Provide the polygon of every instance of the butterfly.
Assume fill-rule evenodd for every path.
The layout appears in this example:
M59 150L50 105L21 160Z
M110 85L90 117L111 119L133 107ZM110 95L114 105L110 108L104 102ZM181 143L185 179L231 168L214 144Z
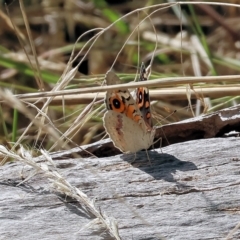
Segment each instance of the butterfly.
M135 153L140 150L147 149L153 144L156 129L153 127L151 113L151 108L150 101L149 92L148 88L144 87L138 87L132 95L128 90L120 89L107 91L105 98L105 103L107 111L104 115L103 119L104 127L109 136L113 142L114 146L124 153ZM120 80L116 74L112 71L108 71L105 77L106 84L111 85L120 82ZM145 67L143 63L141 67L139 81L143 81L147 80L149 74L147 69Z

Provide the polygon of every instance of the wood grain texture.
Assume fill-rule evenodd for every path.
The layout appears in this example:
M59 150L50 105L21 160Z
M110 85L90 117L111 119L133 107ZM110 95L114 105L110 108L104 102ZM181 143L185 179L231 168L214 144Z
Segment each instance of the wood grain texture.
M126 155L120 155L102 158L71 159L57 160L56 162L60 172L71 184L79 188L91 198L95 200L95 204L110 217L114 217L118 223L120 236L125 239L225 239L228 235L240 221L240 139L236 137L217 138L198 140L175 144L164 148L156 150L149 151L152 165L148 164L145 152L138 152L134 163L128 163L134 159L134 154ZM112 239L108 236L104 237L102 233L88 229L83 232L78 231L93 219L92 215L88 213L75 201L51 191L47 179L41 174L33 177L27 182L20 186L16 185L31 173L31 169L19 163L11 163L0 168L0 239L16 239L20 240L37 239ZM240 232L238 228L230 239L240 239Z

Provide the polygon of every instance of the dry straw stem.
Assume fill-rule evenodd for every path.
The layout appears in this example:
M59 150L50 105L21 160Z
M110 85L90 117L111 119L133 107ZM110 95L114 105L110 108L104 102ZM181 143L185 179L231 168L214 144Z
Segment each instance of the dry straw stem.
M35 78L39 88L41 89L45 88L43 87L44 85L40 75L40 68L36 52L36 50L33 39L29 24L23 2L24 1L20 0L19 1L20 6L24 21L28 36L28 38L30 42L31 49L33 53L37 69L36 68L35 75L36 78Z
M194 87L194 92L191 96L191 99L196 99L197 97L195 93L201 94L206 97L214 98L218 98L226 96L238 96L240 91L240 86L233 86L223 85L225 86L211 87ZM150 90L151 100L186 100L186 88L182 87L183 88L169 88L154 90ZM88 93L84 94L77 94L64 97L64 101L66 105L72 105L87 104L91 102L95 98L96 101L103 100L105 96L105 93L99 93L96 97L96 93ZM57 96L52 100L51 105L57 106L62 105L63 100L61 96ZM26 98L25 101L30 103L34 103L39 99L35 98ZM43 103L42 102L38 102L37 106ZM103 103L102 101L97 103Z
M141 87L164 87L172 85L188 84L201 83L216 83L225 82L234 83L234 82L238 83L240 80L240 76L238 75L229 75L227 76L218 76L196 77L178 77L177 79L172 77L159 79L143 82L133 82L125 84L116 84L116 85L86 88L67 90L57 90L53 92L46 92L32 93L15 95L15 97L19 99L36 98L41 98L50 97L71 95L87 93L97 93L122 88L120 89L125 89ZM0 100L3 100L1 96L0 95Z
M60 138L61 141L63 141L65 137L67 140L62 147L66 146L69 142L73 142L71 140L67 138L68 136L74 133L75 134L71 137L73 138L80 130L83 125L98 111L96 110L92 111L92 109L93 107L97 96L95 96L95 97L91 102L91 103L86 106L81 113L74 122L71 126ZM60 141L56 141L56 142L50 149L50 150L54 149L54 147L58 146L59 142Z
M139 8L125 15L117 21L136 12L153 8L158 8L163 7L161 8L170 7L176 5L200 5L212 5L223 6L236 7L240 7L240 5L239 4L227 3L222 2L218 2L196 1L177 1L179 2L171 3L165 3L157 4L149 6L143 7L144 8Z
M4 20L1 21L4 22L7 26L8 28L13 30L14 29L17 34L17 36L19 36L21 40L25 42L26 41L25 36L20 30L17 26L13 26L13 25L10 18L0 9L0 18Z
M36 163L30 153L21 146L20 145L21 156L17 154L12 151L7 150L4 146L0 145L0 155L3 157L9 157L17 160L32 167L36 171L33 173L43 173L51 184L51 187L56 191L77 200L85 210L87 213L90 212L97 218L94 221L94 227L101 227L106 231L113 237L118 240L121 239L118 233L118 227L114 219L109 218L104 214L97 210L94 204L94 201L89 199L87 195L77 188L73 186L65 179L58 172L54 162L46 151L42 150L40 151L45 158L45 162ZM92 226L89 223L88 226ZM22 184L23 182L19 183Z

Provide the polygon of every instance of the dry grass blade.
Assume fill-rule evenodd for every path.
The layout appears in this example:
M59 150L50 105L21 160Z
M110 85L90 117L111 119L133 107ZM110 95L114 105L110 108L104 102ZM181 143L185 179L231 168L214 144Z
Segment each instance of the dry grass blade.
M97 96L96 94L92 102L85 107L84 109L74 122L66 132L60 137L60 141L61 141L65 138L67 138L73 133L75 134L72 136L73 138L76 133L77 134L81 127L86 121L86 117L88 118L92 116L90 116L90 112L91 112ZM58 140L52 147L50 150L57 146L59 144ZM65 142L64 146L71 140L69 139Z
M191 95L192 100L193 99L197 98L198 93L199 94L213 98L217 98L226 96L238 96L240 91L240 87L236 86L232 86L226 85L218 86L213 87L194 87L194 91L195 95ZM186 88L174 88L176 89L168 88L164 88L156 90L150 90L151 100L165 100L165 102L170 99L175 100L186 100ZM102 103L106 93L99 93L97 97L96 96L96 93L88 93L84 94L69 95L64 97L65 104L70 105L89 104L96 97L97 102L96 101L96 105ZM56 96L51 103L52 106L57 106L62 105L62 96ZM25 101L29 103L35 103L37 100L37 98L26 98ZM38 103L36 105L38 106L42 103Z
M27 31L30 42L31 49L33 53L35 60L37 69L36 74L36 80L38 84L39 89L42 90L44 89L44 85L40 75L39 76L40 71L40 68L37 56L36 49L33 43L33 39L30 28L29 23L27 18L25 9L22 0L19 0L20 6L22 13L24 21Z
M22 41L26 41L24 34L22 33L18 27L14 26L13 25L11 21L7 15L0 9L0 18L4 19L3 20L3 22L5 22L9 28L16 31L17 35L18 36L20 37Z
M63 95L70 95L86 93L95 93L107 91L122 88L120 89L125 89L141 87L162 87L172 85L202 83L218 83L223 81L230 82L234 83L234 82L238 83L240 80L240 76L238 75L229 75L227 76L217 76L195 77L178 77L177 79L172 77L143 82L134 82L126 84L119 84L108 86L97 87L68 90L56 91L52 92L30 93L26 94L14 95L19 99L34 98L38 98L51 97ZM4 100L1 97L0 95L0 100Z

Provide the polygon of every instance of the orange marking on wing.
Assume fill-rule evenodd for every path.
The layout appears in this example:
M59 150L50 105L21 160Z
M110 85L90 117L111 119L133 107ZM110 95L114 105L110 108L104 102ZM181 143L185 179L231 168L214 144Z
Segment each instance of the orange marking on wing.
M134 106L130 105L129 104L128 108L127 108L125 113L127 117L131 118L132 120L134 116L133 115L135 109Z
M125 115L126 113L126 116L130 118L136 122L140 122L139 121L141 118L142 117L138 115L134 115L135 110L135 106L130 105L126 110Z

